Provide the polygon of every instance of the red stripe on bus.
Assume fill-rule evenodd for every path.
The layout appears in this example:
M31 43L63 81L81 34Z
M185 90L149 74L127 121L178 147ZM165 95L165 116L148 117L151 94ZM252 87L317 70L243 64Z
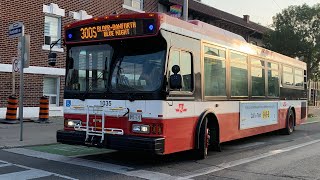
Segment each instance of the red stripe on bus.
M128 122L127 117L122 117L118 118L114 117L106 117L106 127L116 128L123 129L126 135L130 135L150 137L165 137L165 150L164 154L166 154L193 149L195 146L195 135L197 124L198 116L193 117L181 118L155 119L143 119L141 123L144 124L152 124L159 123L163 125L163 134L159 135L151 135L132 133L131 128L132 124L140 124L137 122ZM255 135L273 131L281 129L286 127L286 123L287 109L279 109L278 112L278 122L277 124L240 130L240 120L239 122L240 115L239 113L235 113L217 114L220 132L220 143ZM86 122L86 115L69 114L65 114L64 117L66 119L79 119L83 121L81 122ZM301 108L295 109L296 117L296 124L298 125L304 122L306 119L301 119ZM93 123L92 120L95 116L90 116L90 123ZM101 123L98 122L97 125L101 127ZM73 130L69 128L64 129L69 130ZM100 116L95 118L101 118Z

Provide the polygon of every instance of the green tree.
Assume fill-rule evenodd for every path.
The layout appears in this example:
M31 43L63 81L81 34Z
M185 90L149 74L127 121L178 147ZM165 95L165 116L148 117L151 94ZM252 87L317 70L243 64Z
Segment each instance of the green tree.
M320 4L309 6L306 4L299 6L290 6L286 9L285 9L280 13L273 17L273 25L274 31L268 32L264 38L264 43L266 48L294 58L298 57L302 60L307 63L307 71L308 79L319 79L320 75L319 71L320 55Z

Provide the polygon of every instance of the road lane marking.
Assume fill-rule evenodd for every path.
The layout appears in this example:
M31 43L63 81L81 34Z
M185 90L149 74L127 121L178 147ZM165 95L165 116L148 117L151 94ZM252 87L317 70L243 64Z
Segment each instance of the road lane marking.
M6 164L0 164L0 169L2 167L11 166L14 164L8 163Z
M7 180L14 180L18 179L23 180L29 179L38 178L44 177L52 175L52 174L45 171L37 170L25 170L27 171L22 171L10 173L5 174L1 175L0 174L0 179Z
M158 180L185 179L182 177L174 176L167 174L158 172L143 170L137 170L131 167L124 166L101 162L77 158L65 157L67 156L46 153L22 148L13 148L11 149L4 149L4 151L10 152L27 156L32 157L44 159L69 164L81 166L109 172L111 172L128 176L132 177L136 177L146 179Z
M267 143L265 142L256 142L244 143L242 142L241 144L233 145L226 145L222 148L229 150L238 150L243 149L250 148L258 146L264 145Z
M8 163L8 162L0 160L0 163Z
M312 141L309 142L296 145L281 149L269 151L270 152L265 153L255 156L250 157L221 164L204 168L190 172L179 175L181 176L188 179L204 175L223 170L229 168L248 163L255 161L272 156L282 153L290 151L303 147L317 143L319 143L320 141L320 139Z
M73 180L78 180L67 176L66 176L50 172L42 170L29 167L17 164L10 163L5 161L0 161L0 162L5 164L0 165L0 167L13 166L19 167L25 169L25 170L14 172L7 173L3 174L0 175L0 180L14 180L19 179L24 180L29 179L46 177L51 176L61 177L61 178Z

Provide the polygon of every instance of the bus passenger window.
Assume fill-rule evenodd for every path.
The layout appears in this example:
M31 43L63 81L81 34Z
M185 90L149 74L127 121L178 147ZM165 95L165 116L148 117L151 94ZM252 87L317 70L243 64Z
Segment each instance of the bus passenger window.
M226 96L226 51L223 49L221 49L213 47L205 46L204 49L204 78L205 96Z
M235 53L230 53L231 76L231 96L248 96L248 74L247 61L247 57L248 56Z
M274 63L272 63L268 62L268 96L271 97L279 97L279 68L278 64Z
M261 59L251 58L251 79L252 85L251 89L252 91L252 96L264 96L266 95L265 88L265 64L264 60Z
M303 87L304 81L304 74L303 70L297 69L295 69L295 79L294 77L295 81L295 86L299 87Z
M284 85L288 85L290 86L294 85L293 69L289 67L283 66L283 83Z
M181 91L192 91L193 89L192 61L192 56L190 52L181 51L177 50L171 50L170 56L169 60L170 60L169 64L168 69L170 72L169 78L172 74L173 76L173 72L171 72L171 70L174 65L178 65L180 68L180 72L177 73L180 74L182 78L182 86Z

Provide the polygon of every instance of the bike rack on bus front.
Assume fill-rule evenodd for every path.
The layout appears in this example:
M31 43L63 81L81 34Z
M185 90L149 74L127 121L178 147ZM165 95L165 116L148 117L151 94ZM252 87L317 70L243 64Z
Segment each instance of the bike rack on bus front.
M86 111L87 116L86 117L86 124L85 126L79 125L74 126L75 131L85 131L86 133L86 137L85 141L89 141L90 134L93 137L97 136L101 137L100 143L104 142L104 136L105 134L122 135L125 133L122 129L114 128L105 128L105 122L106 122L105 118L106 112L113 112L111 113L117 112L117 116L118 118L121 112L122 112L127 115L128 108L121 108L123 107L115 108L104 108L104 106L98 106L94 105L96 106L87 106ZM95 116L94 120L95 126L89 126L90 115L90 111L92 108L92 111ZM96 119L97 115L101 115L101 128L97 127L96 126Z

